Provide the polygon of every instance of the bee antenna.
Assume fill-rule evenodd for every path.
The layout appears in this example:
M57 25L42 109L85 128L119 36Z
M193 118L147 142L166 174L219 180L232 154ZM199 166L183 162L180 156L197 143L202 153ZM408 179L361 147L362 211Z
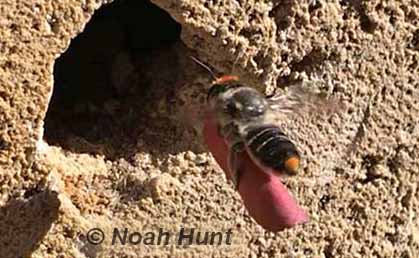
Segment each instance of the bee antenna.
M214 73L209 66L206 65L201 61L193 56L190 56L191 59L196 63L202 67L210 73L214 80L218 79L217 78L217 77Z

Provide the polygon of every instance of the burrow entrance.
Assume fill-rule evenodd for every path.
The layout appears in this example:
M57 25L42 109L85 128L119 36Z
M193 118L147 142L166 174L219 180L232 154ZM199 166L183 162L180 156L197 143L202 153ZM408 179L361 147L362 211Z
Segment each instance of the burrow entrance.
M103 7L96 12L82 33L75 38L66 52L56 60L54 71L54 90L45 121L45 139L49 144L60 146L64 149L77 153L101 154L112 160L122 157L127 157L140 148L145 151L166 152L177 152L183 147L179 144L184 128L172 120L160 115L161 101L170 102L171 95L180 79L179 64L178 64L180 52L184 47L180 39L181 26L173 20L169 14L148 1L119 0Z

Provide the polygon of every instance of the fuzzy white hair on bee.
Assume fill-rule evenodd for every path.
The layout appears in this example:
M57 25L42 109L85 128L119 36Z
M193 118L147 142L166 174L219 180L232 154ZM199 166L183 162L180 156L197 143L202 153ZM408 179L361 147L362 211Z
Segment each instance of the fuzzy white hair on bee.
M270 103L266 96L255 89L240 83L238 76L232 75L215 76L211 69L196 58L191 58L197 63L211 74L214 80L207 94L208 105L215 118L220 136L224 139L230 150L228 160L230 170L236 187L238 187L240 177L239 164L240 156L243 151L247 152L254 162L264 169L276 171L280 174L295 175L300 165L300 156L298 151L295 146L282 131L279 127L269 122L267 118L271 113Z
M276 93L272 96L268 97L253 88L240 83L238 75L225 75L217 77L209 67L195 58L190 57L197 63L211 74L214 80L207 94L207 101L212 112L215 117L220 136L224 138L230 150L229 157L229 167L234 178L235 185L238 186L240 176L237 163L241 152L246 151L255 163L265 170L274 171L281 175L295 175L299 169L301 160L299 152L295 144L284 133L281 127L277 125L275 121L296 115L300 116L319 111L330 105L323 96L310 90L302 84L289 87L285 93Z

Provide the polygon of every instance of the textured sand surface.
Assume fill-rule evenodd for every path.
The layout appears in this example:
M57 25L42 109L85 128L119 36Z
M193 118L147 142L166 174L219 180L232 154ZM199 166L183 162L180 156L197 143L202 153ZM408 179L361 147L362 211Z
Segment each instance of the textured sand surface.
M151 2L136 0L84 0L0 0L0 257L335 257L419 257L419 153L419 1L319 1L155 0ZM247 213L238 194L233 189L203 143L199 120L211 76L189 59L191 54L211 66L219 74L232 72L241 76L244 82L268 94L286 89L301 81L318 91L342 99L342 109L327 118L305 117L283 122L284 129L298 144L304 157L302 174L286 180L286 185L311 217L310 223L274 234L263 230ZM182 228L194 228L203 232L226 232L232 228L232 245L179 245L110 244L114 228L127 229L131 232L158 232L160 228L175 234ZM89 244L85 234L94 227L102 228L107 239L100 245Z

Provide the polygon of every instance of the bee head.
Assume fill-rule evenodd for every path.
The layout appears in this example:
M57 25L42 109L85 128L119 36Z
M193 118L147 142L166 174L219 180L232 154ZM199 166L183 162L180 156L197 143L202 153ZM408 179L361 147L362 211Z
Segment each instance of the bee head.
M209 90L207 96L207 101L225 92L229 89L236 86L239 79L238 76L230 75L225 75L218 78L213 82L212 86Z

